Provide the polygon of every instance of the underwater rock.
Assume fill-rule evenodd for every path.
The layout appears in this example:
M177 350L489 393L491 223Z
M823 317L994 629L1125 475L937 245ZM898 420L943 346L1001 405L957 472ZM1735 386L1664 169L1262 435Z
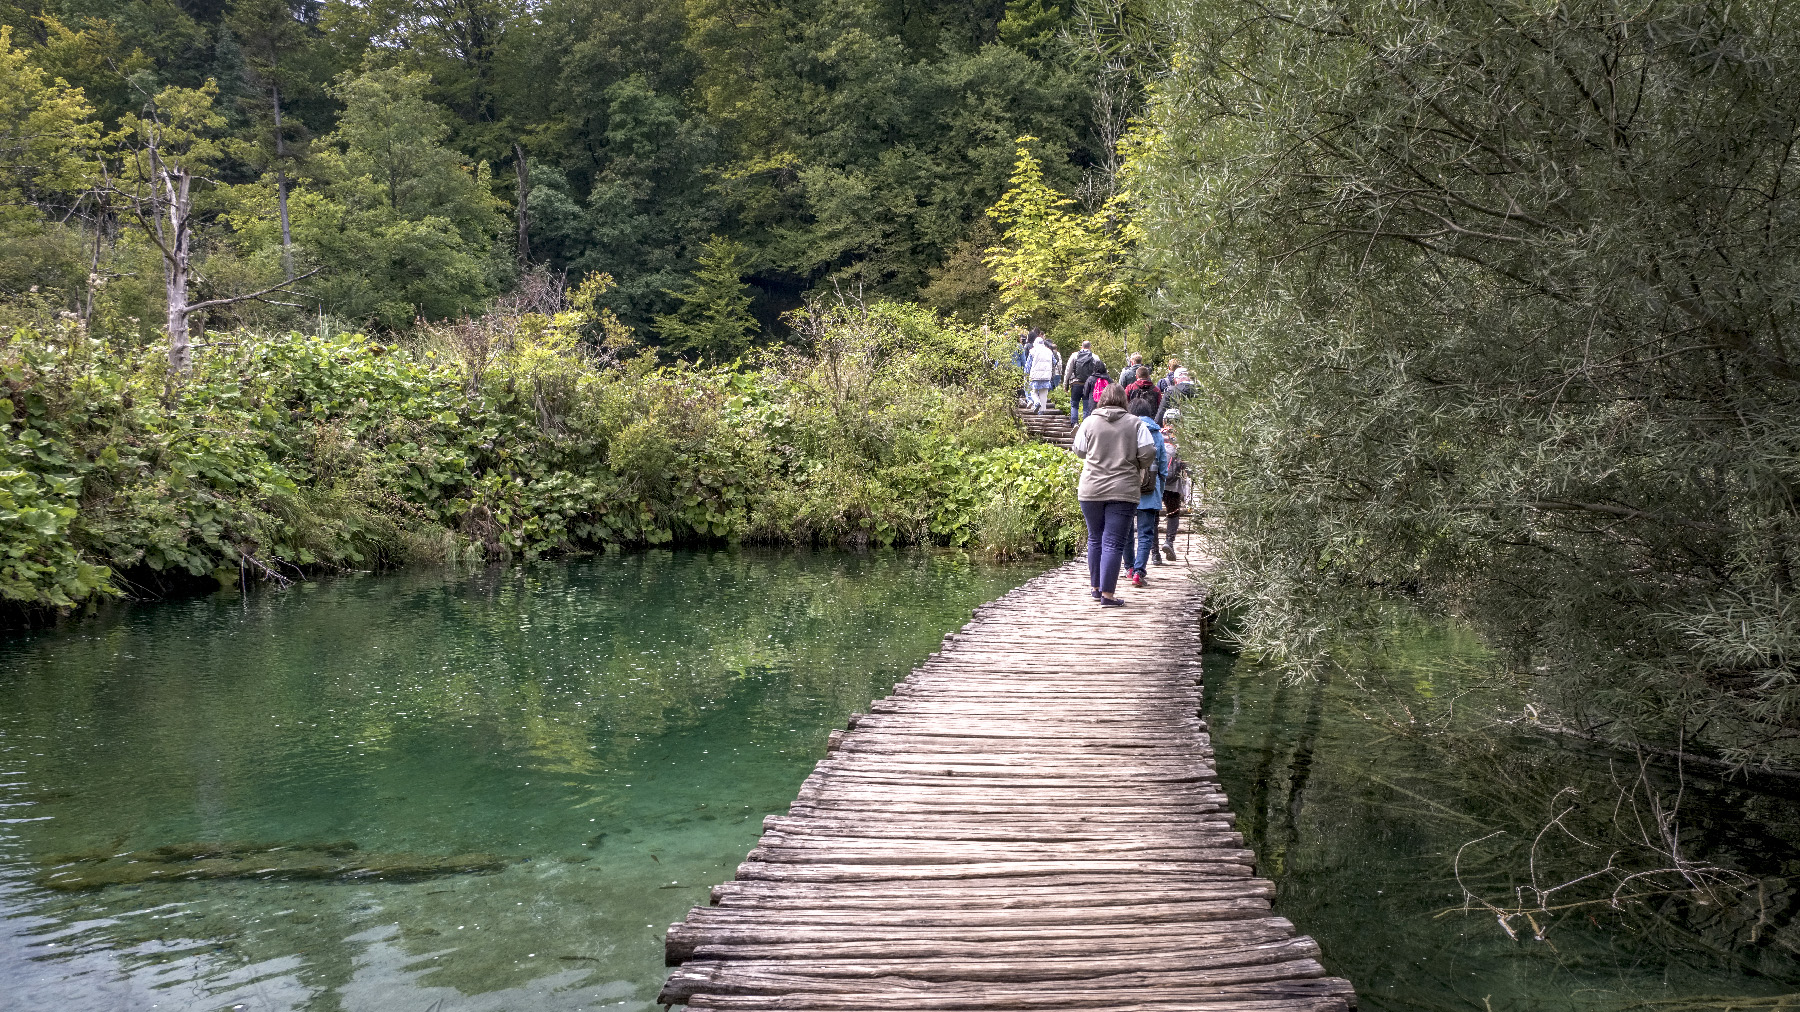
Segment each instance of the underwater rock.
M216 843L199 842L171 845L123 853L96 851L54 856L54 866L34 878L38 885L66 892L156 881L184 881L228 879L386 881L412 881L447 875L488 873L502 870L509 860L496 855L476 853L447 856L362 852L353 841L318 844Z

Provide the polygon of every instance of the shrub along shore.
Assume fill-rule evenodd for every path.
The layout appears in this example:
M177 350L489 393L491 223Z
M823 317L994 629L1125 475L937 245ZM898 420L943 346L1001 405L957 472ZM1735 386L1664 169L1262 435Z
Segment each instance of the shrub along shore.
M1080 528L1071 457L1057 448L1025 442L1009 412L1017 371L1003 366L1007 340L904 305L815 307L799 317L799 345L729 367L665 366L627 346L597 350L578 336L591 319L580 311L499 315L395 344L358 334L213 334L185 378L170 375L163 346L96 338L73 326L51 333L21 327L0 336L5 388L0 404L0 593L19 619L119 596L140 597L215 580L229 585L417 563L553 556L621 546L732 542L958 546L1006 555L1071 548Z

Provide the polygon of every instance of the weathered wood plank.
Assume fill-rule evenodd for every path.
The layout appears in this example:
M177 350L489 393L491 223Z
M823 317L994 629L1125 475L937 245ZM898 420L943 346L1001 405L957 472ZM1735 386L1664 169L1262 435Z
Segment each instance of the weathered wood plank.
M1219 815L1187 818L1171 818L1154 824L1040 820L1026 817L977 821L947 818L930 820L797 818L770 814L763 821L765 832L777 832L796 838L858 837L867 839L1071 842L1085 840L1148 839L1154 838L1193 839L1191 835L1232 831L1236 821Z
M1089 930L1076 936L994 940L959 937L856 939L808 939L789 936L754 942L729 941L709 936L696 945L691 958L711 960L771 960L794 961L831 960L987 960L1127 958L1145 954L1190 954L1285 940L1292 935L1291 925L1244 925L1227 921L1231 929L1207 933L1179 934L1165 930L1159 934L1124 934L1114 930Z
M780 898L793 898L811 906L818 897L848 901L864 896L932 902L940 906L960 906L961 897L973 897L979 903L1011 898L1012 902L993 904L999 906L1031 905L1037 902L1068 904L1075 899L1084 901L1076 905L1097 905L1121 901L1118 896L1155 896L1159 902L1184 902L1189 896L1196 900L1235 895L1272 895L1272 887L1263 879L1225 881L1167 876L1153 880L1124 878L1109 875L1075 874L1071 875L994 877L977 881L840 883L822 885L754 880L735 880L717 884L712 892L720 898L755 898L757 902L772 902Z
M1173 935L1166 923L1111 923L1107 925L1060 923L943 926L907 926L865 923L775 923L762 919L741 918L736 922L707 921L683 922L670 926L667 954L673 966L695 957L697 946L767 946L908 941L934 943L947 946L978 942L1069 941L1091 942L1097 936L1108 940L1108 944L1135 945L1137 940L1165 941ZM1267 941L1291 936L1293 924L1273 916L1197 924L1178 934L1188 945L1203 946L1228 941ZM709 950L701 958L731 958Z
M784 864L755 860L738 865L738 879L803 882L858 882L880 880L914 881L921 880L959 881L998 877L1013 878L1067 874L1089 874L1182 879L1249 877L1253 872L1247 851L1222 855L1218 861L1106 860L1031 860L928 864Z
M985 996L1001 999L1040 998L1092 992L1123 994L1154 988L1197 995L1231 997L1351 996L1353 992L1345 980L1326 977L1315 961L1296 961L1292 976L1267 979L1235 980L1219 978L1238 975L1201 972L1148 973L1131 971L1091 978L1073 984L1065 980L1000 982L972 985L954 981L930 981L899 977L859 981L852 990L835 980L810 978L744 965L730 967L739 986L725 993L747 996L789 993L817 1000L822 996L856 993L914 1000L954 1000ZM689 969L701 972L721 968L721 963L701 963ZM1260 978L1267 974L1253 971L1251 975Z
M1128 973L1186 973L1206 983L1221 984L1262 982L1323 975L1323 968L1313 957L1279 958L1283 948L1300 954L1315 948L1306 937L1278 943L1197 953L1147 953L1136 957L963 960L942 959L773 961L689 961L672 974L658 1000L675 1004L702 990L717 993L753 993L762 988L796 989L808 981L845 990L867 987L883 978L899 977L907 981L997 983L1085 981Z

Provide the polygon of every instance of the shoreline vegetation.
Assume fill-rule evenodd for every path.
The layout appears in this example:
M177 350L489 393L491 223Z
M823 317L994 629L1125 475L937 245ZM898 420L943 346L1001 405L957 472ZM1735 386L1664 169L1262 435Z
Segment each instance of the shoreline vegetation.
M797 314L802 343L733 367L655 366L653 356L596 352L578 336L593 319L591 303L545 314L501 311L477 321L399 336L215 333L177 383L160 345L97 339L72 326L48 334L15 328L1 342L0 535L6 546L0 589L14 609L65 609L117 595L146 596L178 586L290 580L322 570L554 555L620 546L710 542L960 546L1004 556L1071 549L1081 526L1071 490L1074 461L1056 447L1025 442L1011 414L1013 373L992 360L1010 353L1010 341L909 306L840 304Z

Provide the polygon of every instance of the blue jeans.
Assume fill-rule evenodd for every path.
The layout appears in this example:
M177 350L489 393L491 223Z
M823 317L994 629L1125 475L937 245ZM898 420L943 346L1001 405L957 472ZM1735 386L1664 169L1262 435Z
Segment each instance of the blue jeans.
M1071 391L1071 399L1070 419L1072 425L1079 425L1084 415L1091 415L1095 407L1094 401L1090 398L1084 398L1077 392Z
M1151 554L1154 549L1158 531L1159 509L1137 509L1136 514L1136 550L1134 570L1144 573L1150 560Z
M1088 531L1088 545L1087 554L1091 586L1108 595L1116 590L1122 561L1128 542L1131 517L1136 510L1134 502L1082 500L1080 505Z

